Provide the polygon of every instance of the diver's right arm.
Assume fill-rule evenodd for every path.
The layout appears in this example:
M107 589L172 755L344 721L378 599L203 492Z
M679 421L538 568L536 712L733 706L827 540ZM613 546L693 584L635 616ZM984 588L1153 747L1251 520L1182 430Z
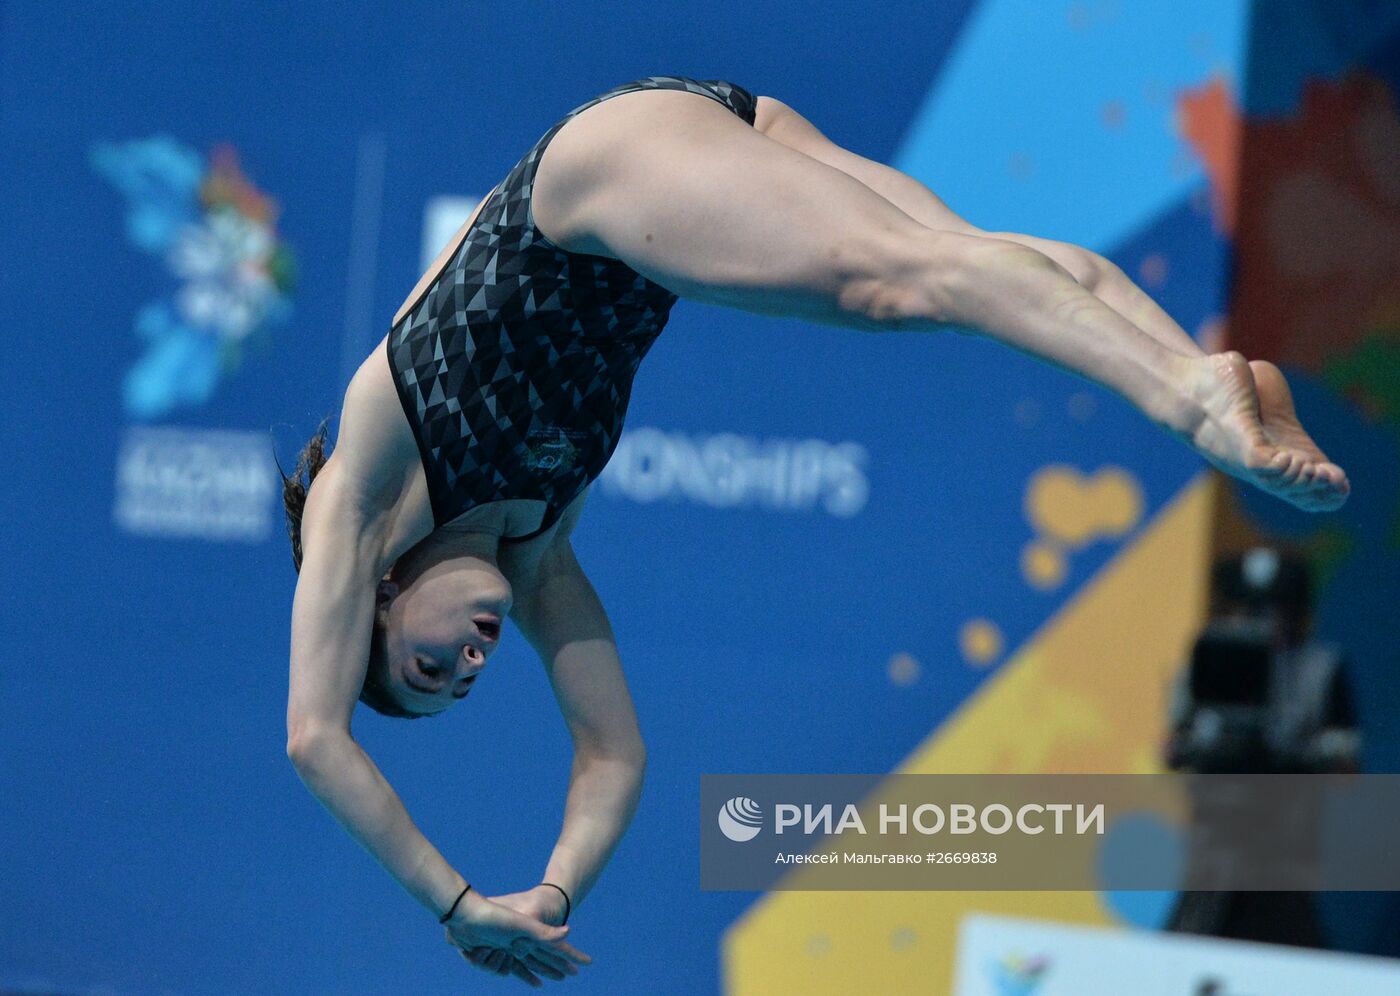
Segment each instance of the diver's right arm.
M377 585L384 572L385 539L377 517L340 472L333 456L318 476L308 496L302 522L304 556L293 604L287 752L304 784L356 840L422 905L438 916L447 910L466 883L414 825L392 787L351 735L350 720L367 667Z

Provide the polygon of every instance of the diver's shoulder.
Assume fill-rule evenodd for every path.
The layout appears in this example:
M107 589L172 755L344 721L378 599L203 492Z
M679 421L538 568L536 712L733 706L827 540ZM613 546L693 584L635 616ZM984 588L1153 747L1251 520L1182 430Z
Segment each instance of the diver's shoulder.
M432 531L433 519L416 438L403 410L382 342L353 375L343 397L336 441L330 460L337 465L337 488L343 501L352 505L366 524L385 526L394 539L391 546L411 545Z

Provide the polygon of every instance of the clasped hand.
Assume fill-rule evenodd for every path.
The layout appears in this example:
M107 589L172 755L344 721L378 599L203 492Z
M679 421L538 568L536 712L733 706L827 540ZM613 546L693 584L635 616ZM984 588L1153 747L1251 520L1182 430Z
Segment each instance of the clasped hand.
M473 890L464 895L453 917L446 925L448 942L459 949L463 957L474 966L497 975L514 975L531 986L542 986L541 976L558 981L578 972L577 965L591 963L591 958L564 941L570 929L563 925L563 900L559 892L545 885L527 891L494 897L482 897Z

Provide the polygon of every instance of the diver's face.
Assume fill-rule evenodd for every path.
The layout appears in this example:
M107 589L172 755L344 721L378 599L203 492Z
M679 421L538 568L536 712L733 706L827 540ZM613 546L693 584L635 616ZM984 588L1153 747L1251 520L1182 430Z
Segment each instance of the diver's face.
M383 607L386 683L401 706L411 712L428 714L442 711L466 695L499 643L503 621L511 607L511 586L491 561L467 556L432 567L401 588L387 582L380 590L387 600Z

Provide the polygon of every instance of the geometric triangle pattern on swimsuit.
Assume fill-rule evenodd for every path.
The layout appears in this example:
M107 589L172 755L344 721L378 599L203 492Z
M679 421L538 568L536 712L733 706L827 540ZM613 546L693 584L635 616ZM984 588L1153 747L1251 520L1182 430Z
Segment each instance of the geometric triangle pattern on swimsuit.
M534 225L530 204L536 167L550 139L571 117L609 97L645 89L685 90L716 99L752 126L756 98L733 83L657 75L618 86L574 109L544 135L488 198L455 254L388 337L388 357L400 400L419 445L436 526L480 504L523 497L547 502L542 532L601 472L618 443L636 369L665 324L677 296L616 259L567 252L551 244Z

